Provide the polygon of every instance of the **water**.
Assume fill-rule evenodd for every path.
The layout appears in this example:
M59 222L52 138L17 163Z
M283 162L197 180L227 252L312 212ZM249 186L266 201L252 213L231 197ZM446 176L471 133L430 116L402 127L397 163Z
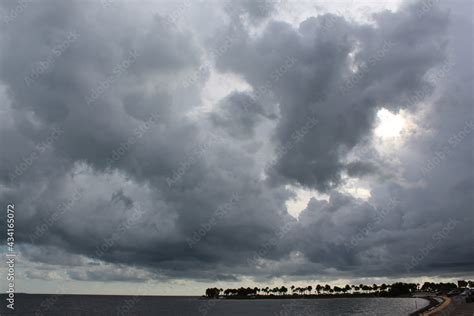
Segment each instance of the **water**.
M193 315L212 316L219 315L234 316L238 315L253 316L285 316L296 315L300 316L313 315L319 316L350 315L407 315L412 312L427 305L428 301L418 298L350 298L316 299L228 300L204 300L194 297L166 297L100 296L68 295L61 296L55 295L33 295L17 294L15 298L15 314L5 307L5 295L1 295L0 315L46 315L50 316L63 315L73 316L92 315L154 315L165 316L174 315L178 316Z

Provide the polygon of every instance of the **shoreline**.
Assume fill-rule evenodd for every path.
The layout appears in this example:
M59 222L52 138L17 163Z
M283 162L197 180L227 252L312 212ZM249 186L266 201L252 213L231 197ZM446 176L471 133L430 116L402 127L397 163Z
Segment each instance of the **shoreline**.
M258 300L287 299L326 299L349 298L426 298L424 297L416 297L401 295L397 296L385 295L369 295L360 294L358 295L280 295L267 295L245 296L234 296L208 297L202 296L198 299L207 300L253 300L260 299Z
M428 315L427 314L424 314L429 311L435 310L445 303L446 301L447 300L443 297L440 297L444 299L443 300L441 303L432 296L425 296L423 297L418 297L429 301L429 304L426 306L417 310L409 315L410 316Z

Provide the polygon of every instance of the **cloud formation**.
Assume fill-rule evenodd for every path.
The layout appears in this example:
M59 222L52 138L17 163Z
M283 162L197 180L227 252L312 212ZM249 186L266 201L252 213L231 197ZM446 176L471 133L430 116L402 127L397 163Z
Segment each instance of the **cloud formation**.
M365 24L331 13L308 17L296 25L274 19L280 2L240 1L235 5L220 2L211 8L192 3L175 7L170 3L137 5L120 1L106 5L74 1L62 2L49 0L26 5L17 16L4 21L0 33L0 147L0 200L16 204L18 211L17 238L28 260L65 267L69 279L137 282L147 279L237 280L246 276L262 279L279 276L304 277L346 277L465 273L473 270L474 258L466 245L473 241L473 182L472 45L464 45L472 39L471 3L464 1L432 6L408 1L394 11L380 11L372 16L373 24ZM395 112L405 110L417 124L417 131L403 137L403 145L388 156L376 151L373 136L377 111L383 108ZM244 81L250 88L230 90L220 101L203 111L203 92L212 73ZM289 214L285 203L294 196L291 185L328 194L328 201L313 197L297 219ZM341 191L349 180L369 182L370 196L366 201ZM56 256L44 256L39 249L55 250ZM12 4L2 3L4 12L11 12ZM32 279L43 274L30 272Z

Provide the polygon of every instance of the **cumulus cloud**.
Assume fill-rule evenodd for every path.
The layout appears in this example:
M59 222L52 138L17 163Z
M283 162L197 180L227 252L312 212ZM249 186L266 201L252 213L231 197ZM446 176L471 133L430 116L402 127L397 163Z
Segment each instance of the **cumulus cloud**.
M395 10L375 13L372 24L362 24L333 13L310 17L295 25L273 19L280 2L240 1L233 7L226 3L217 4L220 10L189 4L177 10L163 2L153 7L118 1L109 6L78 1L29 3L16 18L3 25L0 32L0 144L3 149L0 164L0 200L17 204L17 242L25 246L23 255L30 260L71 268L64 276L76 280L110 280L136 282L152 278L178 278L233 281L249 275L258 279L277 276L361 276L429 274L472 271L474 259L464 245L471 241L473 181L472 172L472 50L463 43L471 40L470 3L463 1L429 7L409 1ZM397 153L397 166L380 156L359 153L355 161L346 159L362 144L369 146L379 108L396 112L403 108L431 132L410 135ZM202 92L211 70L238 78L251 88L244 91L235 89L203 112ZM285 203L292 197L291 184L329 195L329 201L312 198L297 220L289 214ZM369 180L371 193L367 201L340 192L348 178ZM180 23L190 15L214 16L212 28L203 17ZM433 74L449 61L453 64L433 81ZM50 278L47 274L31 273L31 278ZM422 252L428 242L434 247L426 255ZM452 218L455 228L446 228ZM11 5L2 3L8 13Z

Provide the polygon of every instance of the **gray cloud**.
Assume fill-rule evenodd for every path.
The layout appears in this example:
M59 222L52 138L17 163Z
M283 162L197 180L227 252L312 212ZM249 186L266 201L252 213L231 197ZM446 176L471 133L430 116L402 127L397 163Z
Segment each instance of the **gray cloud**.
M445 58L443 50L435 49L445 41L444 33L448 20L447 13L435 8L423 20L419 20L416 13L419 7L413 5L402 8L398 13L384 12L376 15L377 27L357 25L330 15L309 18L296 29L285 23L273 22L268 25L263 34L255 39L250 39L223 55L218 65L225 70L229 69L242 75L256 90L265 85L288 56L295 59L296 63L271 87L271 91L280 103L281 118L276 131L277 142L282 144L291 139L292 133L302 125L308 116L315 115L320 122L290 155L281 156L276 166L277 175L284 181L292 180L306 186L324 190L338 186L343 165L340 157L360 141L371 129L376 109L388 104L390 109L410 106L401 103L402 97L412 91L418 89L424 83L423 78L427 71ZM352 64L348 55L357 47ZM352 73L352 67L360 68L356 73Z
M236 92L230 95L221 101L221 111L216 113L211 113L211 120L216 126L222 128L229 133L230 136L238 138L253 138L255 133L255 129L259 122L264 118L271 119L275 119L275 114L267 114L266 110L258 100L249 94Z
M404 3L397 12L384 11L374 15L374 24L359 24L336 15L326 14L306 19L296 26L271 18L279 3L242 1L232 9L221 3L222 11L201 12L220 18L200 29L201 19L189 19L189 23L169 23L165 2L157 11L144 6L118 2L108 7L79 1L30 3L0 31L0 113L0 145L3 149L0 164L0 200L18 204L18 243L26 245L22 254L31 261L67 267L84 266L83 272L70 268L69 279L137 282L152 278L180 278L233 281L249 275L259 280L277 276L391 276L471 272L474 259L465 245L472 242L473 163L472 134L456 137L472 119L472 48L466 47L473 21L465 14L473 4L462 1L451 3L448 8L434 6L427 12L421 3ZM410 135L396 155L399 163L363 151L353 162L346 159L360 145L369 146L377 111L383 107L393 111L405 110L433 133ZM240 78L250 85L251 91L231 91L205 113L200 112L208 72L183 90L184 83L203 67ZM329 202L312 198L298 220L289 215L285 204L293 195L287 185L297 185L329 194ZM340 192L346 180L374 174L383 177L363 177L370 182L371 196L365 201ZM61 126L61 134L16 177L10 177L18 165L50 137L53 126ZM449 154L424 174L420 171L445 145L451 145ZM457 220L455 236L432 240L450 219ZM442 67L447 59L454 62L447 75L434 82L428 79L429 73ZM404 264L419 254L429 241L436 244L408 272ZM237 195L239 201L217 221L212 221L216 211ZM210 220L214 223L192 248L187 241ZM200 15L200 8L192 3L178 20L182 22L188 12ZM232 38L232 45L213 54L225 38ZM45 60L50 62L31 78L32 69ZM138 206L142 213L128 225L124 225ZM167 181L191 159L177 181ZM113 236L113 242L98 254L97 247ZM102 265L88 264L100 261L115 267L106 273ZM218 135L219 141L207 146L209 135ZM55 48L66 40L69 44L58 52ZM70 31L77 35L74 41L67 41Z

